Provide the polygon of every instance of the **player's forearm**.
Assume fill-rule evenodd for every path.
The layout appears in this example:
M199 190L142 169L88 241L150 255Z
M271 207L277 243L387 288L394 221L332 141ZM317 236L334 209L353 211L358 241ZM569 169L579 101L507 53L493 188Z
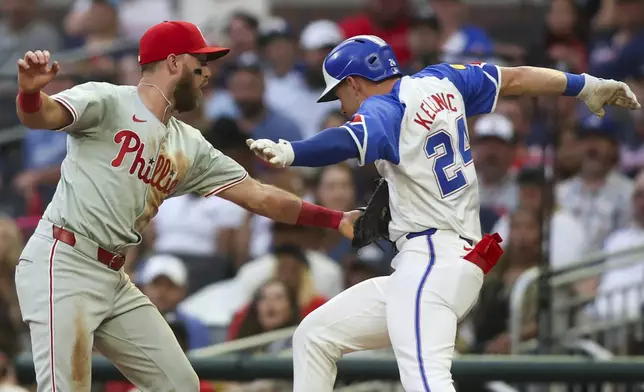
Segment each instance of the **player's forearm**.
M251 178L248 178L236 185L219 192L218 196L230 201L252 212L283 223L330 228L337 230L344 216L344 212L324 208L304 201L292 194L276 187L261 183Z
M257 204L251 208L251 211L269 218L273 220L289 224L293 224L305 226L313 226L337 229L343 216L343 212L329 209L305 202L296 196L288 192L270 185L262 184L261 195Z
M16 99L17 114L21 123L25 126L32 129L47 130L58 130L72 123L73 119L70 112L55 100L43 92L33 93L28 94L24 93L19 94Z
M343 128L329 128L308 139L291 143L294 154L294 159L291 166L320 167L331 165L358 157L358 150L355 142L352 138L348 131Z
M558 95L577 96L582 92L585 85L587 76L581 75L569 74L556 70L545 68L522 66L520 67L501 67L501 83L500 94L504 96L533 95Z

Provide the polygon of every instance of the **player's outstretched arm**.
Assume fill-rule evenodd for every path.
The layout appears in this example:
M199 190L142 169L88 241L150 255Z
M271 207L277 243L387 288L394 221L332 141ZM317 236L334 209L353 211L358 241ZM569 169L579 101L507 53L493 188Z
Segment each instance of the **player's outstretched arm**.
M59 71L59 66L56 61L49 67L50 56L49 52L39 50L34 52L28 51L23 58L17 61L19 92L16 100L17 114L22 124L32 129L58 130L70 125L73 121L72 114L59 103L41 91L55 76Z
M604 106L609 105L632 109L636 109L640 107L636 97L631 90L625 83L613 80L603 80L587 74L578 75L545 68L522 66L520 67L500 67L501 73L501 79L500 94L505 96L528 95L560 95L576 97L584 101L591 111L600 117L604 115Z
M321 167L335 164L350 159L359 157L359 152L353 139L347 130L341 127L327 129L308 139L292 142L281 140L277 143L267 139L254 140L249 138L246 143L256 155L266 162L276 167L296 166L315 167Z
M218 196L228 200L248 210L276 221L291 224L306 226L312 226L328 228L340 231L346 238L353 239L353 224L360 214L359 211L344 212L329 209L303 201L295 195L281 189L260 182L251 178L247 179L228 189L221 191Z

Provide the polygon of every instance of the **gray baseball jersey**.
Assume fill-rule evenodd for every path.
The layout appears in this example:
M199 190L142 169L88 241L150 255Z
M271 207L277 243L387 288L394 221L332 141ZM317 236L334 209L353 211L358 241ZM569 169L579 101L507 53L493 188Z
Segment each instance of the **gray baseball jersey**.
M147 391L199 392L199 383L195 373L165 320L149 300L131 281L122 269L115 271L97 261L98 246L115 251L140 241L140 230L153 218L165 198L190 192L211 196L244 180L248 175L241 166L212 147L197 130L173 118L165 126L144 106L135 87L119 86L103 83L87 83L53 96L72 113L73 123L62 131L68 132L68 152L61 169L61 178L54 198L21 255L16 271L16 286L23 320L29 325L33 357L39 392L73 391L90 392L90 358L93 346L111 360L139 389ZM53 224L76 233L72 242L55 238Z
M116 251L141 240L140 231L156 214L161 203L168 197L193 192L206 196L211 196L242 181L247 175L243 167L208 144L199 131L172 117L165 126L146 108L139 97L136 87L90 82L56 94L53 98L65 106L73 114L73 123L63 130L69 133L67 156L62 165L60 181L54 197L43 218L89 238L109 250Z

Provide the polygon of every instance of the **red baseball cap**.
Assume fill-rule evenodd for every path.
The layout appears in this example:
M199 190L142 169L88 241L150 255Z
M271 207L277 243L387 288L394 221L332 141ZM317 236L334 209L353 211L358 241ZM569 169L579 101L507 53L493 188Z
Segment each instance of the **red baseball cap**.
M140 40L139 53L139 64L142 65L166 59L171 54L179 55L182 54L203 54L207 55L207 61L214 60L225 56L231 49L220 47L208 46L202 33L198 27L190 22L182 21L164 21L148 29L143 35Z

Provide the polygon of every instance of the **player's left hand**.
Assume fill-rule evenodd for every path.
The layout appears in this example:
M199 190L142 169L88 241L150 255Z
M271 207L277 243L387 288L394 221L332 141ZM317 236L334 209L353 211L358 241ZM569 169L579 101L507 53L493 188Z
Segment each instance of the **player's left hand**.
M349 212L345 212L343 217L337 230L344 236L350 240L353 240L354 234L354 224L356 220L360 217L362 211L354 210Z
M278 144L268 139L262 139L254 140L248 138L246 142L248 146L259 158L275 167L283 167L290 166L294 159L294 152L292 146L288 141L280 139Z
M582 94L578 97L586 104L590 111L599 117L603 117L605 113L604 107L607 105L621 107L633 110L641 108L637 98L628 85L622 82L613 80L607 80L591 77L587 79L587 85Z

